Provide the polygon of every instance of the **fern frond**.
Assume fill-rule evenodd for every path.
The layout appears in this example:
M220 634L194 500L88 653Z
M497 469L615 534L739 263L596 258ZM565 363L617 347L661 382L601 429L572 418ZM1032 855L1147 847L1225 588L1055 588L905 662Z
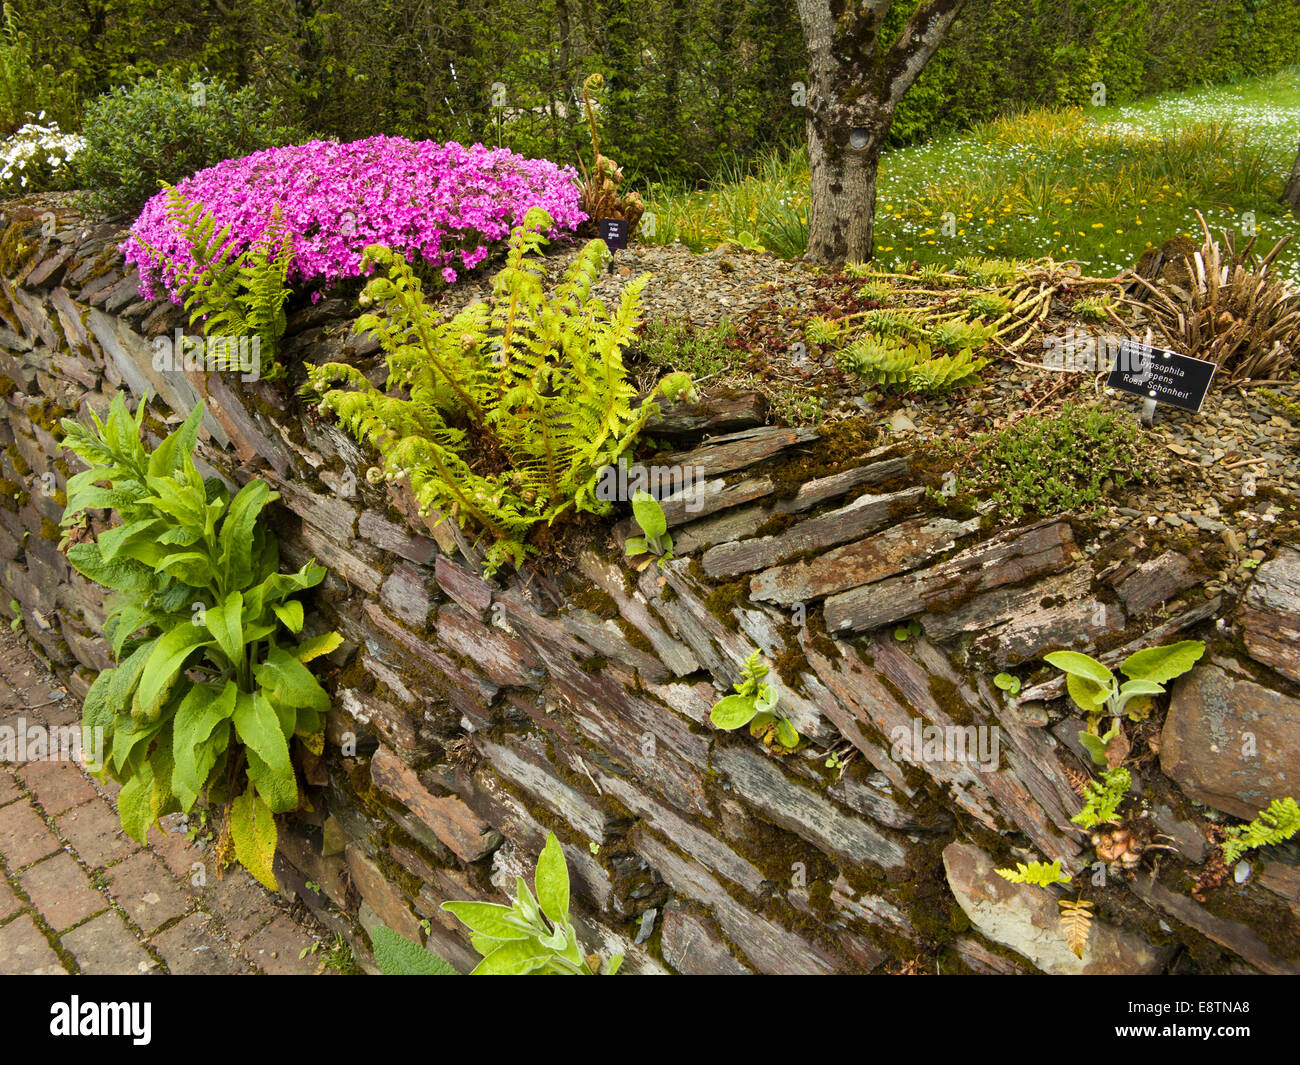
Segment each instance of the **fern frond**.
M1071 875L1062 871L1060 858L1049 864L1036 861L1028 863L1016 863L1016 869L997 869L996 872L1005 879L1013 883L1028 884L1046 888L1058 883L1070 883Z
M1061 926L1068 946L1079 959L1083 959L1091 929L1093 903L1080 898L1076 900L1064 899L1058 900Z
M1233 826L1226 829L1227 838L1221 843L1225 864L1236 863L1246 851L1283 842L1300 833L1300 807L1294 798L1288 797L1280 800L1276 799L1252 821L1244 826Z
M867 311L863 316L862 324L867 331L882 335L899 337L917 335L924 332L919 315L914 312L888 308Z
M968 354L970 349L979 349L987 345L996 331L994 328L983 324L953 319L939 323L930 330L929 341L935 347L950 352L966 349Z
M640 325L640 299L647 277L636 278L625 287L614 315L591 292L609 252L601 241L593 241L576 256L558 287L548 295L537 256L549 218L538 208L512 233L504 266L493 279L491 301L472 305L445 322L425 302L419 281L402 256L380 246L366 249L365 263L381 268L367 286L361 301L374 309L357 321L357 329L376 336L388 360L388 393L377 391L356 369L335 364L309 368L308 387L320 400L320 410L334 414L348 431L380 451L384 479L408 481L423 510L444 510L463 526L471 523L494 537L484 563L489 570L507 561L521 562L534 548L527 541L537 523L553 523L578 510L606 514L610 505L594 496L601 470L626 450L659 407L653 396L638 402L621 355Z
M1119 823L1118 808L1131 786L1131 777L1128 770L1121 766L1104 771L1101 781L1093 781L1084 787L1084 808L1070 820L1085 829L1090 829L1102 824Z
M184 294L183 305L190 315L190 325L202 323L205 335L257 338L262 352L262 374L273 376L278 344L286 327L285 305L291 293L287 278L294 259L292 237L277 206L263 235L236 255L237 243L231 234L231 223L216 231L215 217L201 203L189 200L173 186L167 186L167 219L189 248L189 261L180 263L166 258L165 265Z

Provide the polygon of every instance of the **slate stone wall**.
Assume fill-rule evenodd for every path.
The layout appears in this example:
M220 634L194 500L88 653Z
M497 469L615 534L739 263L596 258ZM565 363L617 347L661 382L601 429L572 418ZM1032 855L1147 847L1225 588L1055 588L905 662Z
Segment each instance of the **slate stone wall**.
M948 972L1298 970L1295 861L1273 860L1244 889L1251 901L1240 913L1212 913L1187 896L1208 845L1198 799L1234 813L1260 779L1227 780L1205 761L1203 689L1248 685L1283 742L1300 717L1294 647L1275 637L1298 617L1296 560L1284 555L1263 565L1243 622L1260 661L1215 651L1214 673L1175 694L1173 725L1186 796L1153 764L1140 771L1157 799L1143 814L1175 847L1157 884L1148 865L1099 889L1099 932L1082 962L1043 933L1043 899L991 873L1031 849L1086 877L1091 842L1070 823L1087 760L1051 679L1011 703L991 685L992 672L1064 645L1119 656L1182 631L1208 632L1228 607L1201 594L1194 564L1172 552L1115 564L1072 523L1054 519L995 534L931 506L908 454L807 430L763 428L753 396L667 413L655 430L682 443L663 463L703 470L704 484L692 507L667 504L679 559L636 573L620 557L628 523L593 530L564 554L495 583L481 578L477 548L451 523L418 516L405 493L367 483L368 455L283 383L241 382L236 375L155 369L153 338L171 336L184 318L171 304L142 300L116 249L122 231L62 213L9 204L0 231L0 586L0 614L16 600L24 629L79 696L107 663L102 592L70 570L58 547L63 487L77 460L57 448L58 417L105 410L118 389L150 398L149 429L158 436L203 398L208 406L198 459L234 485L260 475L283 496L271 513L287 565L315 556L331 573L309 604L309 630L339 629L348 641L321 669L333 699L324 756L302 766L308 805L281 827L280 882L368 955L359 929L379 920L426 945L465 970L476 961L459 925L438 908L448 898L493 898L531 868L548 830L561 838L573 878L578 921L588 950L625 952L627 972L831 973L895 969L917 955L934 955ZM754 649L772 661L784 711L811 742L802 753L777 758L752 737L713 730L708 709ZM374 343L353 334L346 302L333 299L294 315L286 341L286 361L345 359L375 371ZM997 737L994 761L931 756L898 736ZM1294 741L1270 761L1268 788L1300 791ZM894 629L916 618L926 634L900 642Z

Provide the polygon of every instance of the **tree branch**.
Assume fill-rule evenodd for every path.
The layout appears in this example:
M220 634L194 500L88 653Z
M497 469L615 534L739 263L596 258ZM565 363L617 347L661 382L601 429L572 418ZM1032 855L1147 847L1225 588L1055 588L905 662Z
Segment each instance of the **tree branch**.
M884 69L888 82L891 105L897 105L946 36L965 0L927 0L915 10L886 56L884 62Z

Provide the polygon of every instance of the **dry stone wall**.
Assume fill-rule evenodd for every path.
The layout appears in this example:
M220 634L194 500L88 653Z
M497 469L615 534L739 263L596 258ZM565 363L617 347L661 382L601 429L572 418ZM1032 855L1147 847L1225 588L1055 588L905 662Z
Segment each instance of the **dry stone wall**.
M8 205L0 232L0 489L0 613L14 616L79 695L108 662L102 592L70 570L58 546L63 487L76 459L58 450L58 417L104 411L117 390L150 397L149 429L158 436L205 399L200 464L235 484L263 476L282 496L272 515L287 564L314 556L331 571L311 603L309 627L340 630L347 641L322 669L333 700L324 755L301 766L308 803L281 828L280 882L366 953L358 928L381 921L416 940L467 970L476 957L442 900L493 897L531 867L548 831L560 836L573 878L579 926L589 950L625 951L629 973L823 973L898 970L915 957L949 972L1300 971L1300 880L1295 852L1278 850L1245 885L1214 888L1206 904L1189 897L1211 848L1206 811L1250 815L1269 797L1300 793L1299 552L1266 561L1240 608L1203 595L1196 561L1171 550L1118 562L1081 527L1057 518L996 532L975 512L956 517L932 504L912 457L844 424L829 433L763 426L755 396L668 411L654 430L680 447L656 463L699 471L697 495L665 505L679 558L637 573L620 558L629 523L590 529L562 552L500 582L481 578L479 550L454 524L420 517L403 492L369 485L364 451L281 384L155 367L153 342L185 324L177 307L141 298L117 251L122 231L59 212ZM1145 798L1141 831L1167 848L1128 877L1118 870L1096 889L1097 929L1082 961L1065 949L1046 893L1006 882L992 870L1029 854L1058 858L1080 878L1094 877L1090 840L1070 823L1087 760L1058 681L1045 678L1012 702L990 684L993 672L1067 645L1117 659L1185 631L1213 641L1207 663L1176 687L1154 760L1133 770ZM777 758L750 736L713 730L708 710L754 649L770 660L784 711L810 743L804 752ZM374 343L353 334L346 301L330 299L292 316L286 362L344 360L376 370ZM1228 765L1220 740L1234 729L1254 730L1267 754L1259 765ZM925 634L896 639L896 625L916 619Z

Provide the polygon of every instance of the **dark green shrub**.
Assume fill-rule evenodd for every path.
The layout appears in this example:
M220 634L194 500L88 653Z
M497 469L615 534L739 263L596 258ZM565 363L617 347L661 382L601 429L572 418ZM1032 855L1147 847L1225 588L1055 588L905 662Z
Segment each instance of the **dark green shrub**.
M87 104L84 117L85 148L78 159L92 209L108 212L135 212L165 183L170 184L223 160L240 157L293 139L290 131L275 125L271 110L251 88L232 89L219 79L186 83L179 78L158 77L138 80L133 86L116 88Z
M411 0L267 0L185 4L156 0L10 0L20 24L31 36L35 62L73 73L82 92L93 93L153 71L199 71L271 89L293 119L317 135L351 141L376 134L499 144L528 155L571 162L587 140L575 92L586 76L599 70L607 80L601 99L602 141L633 183L649 178L694 183L803 138L805 117L795 85L809 80L796 6L785 0L701 0L691 3L559 3L552 0L497 0L492 4L418 4ZM1020 109L1090 102L1096 81L1104 82L1110 105L1139 95L1272 72L1300 61L1300 0L973 0L896 113L892 141L902 144ZM889 31L896 31L917 4L893 3ZM68 117L42 102L65 130L75 128ZM767 248L777 248L767 233L756 232Z
M5 3L0 21L0 136L8 136L29 122L45 121L68 128L74 127L78 114L76 77L68 70L58 72L51 63L38 61L30 36L22 31L10 5Z
M1095 83L1105 84L1107 105L1129 102L1144 93L1170 91L1274 72L1300 61L1300 2L1296 0L1037 0L1032 5L1012 0L987 0L967 4L950 34L897 109L890 140L898 145L1005 114L1043 106L1090 105ZM897 27L915 5L895 4L891 17Z

